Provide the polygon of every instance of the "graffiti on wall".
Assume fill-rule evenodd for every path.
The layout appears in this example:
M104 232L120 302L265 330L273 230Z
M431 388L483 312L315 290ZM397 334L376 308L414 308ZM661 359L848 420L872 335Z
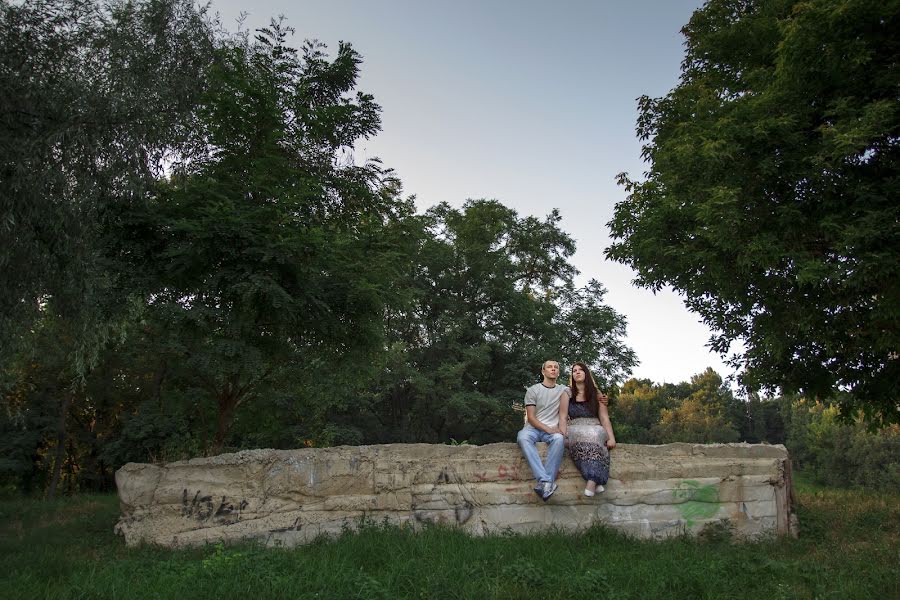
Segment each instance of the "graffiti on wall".
M696 520L712 518L719 510L721 504L717 486L713 484L703 485L694 480L683 480L673 491L673 499L677 501L676 507L688 526L693 526Z
M181 513L183 517L194 518L202 522L212 519L219 524L230 524L241 520L241 513L249 504L245 499L236 504L228 500L226 496L222 496L220 500L216 500L210 495L203 495L199 489L191 500L187 489L183 489Z

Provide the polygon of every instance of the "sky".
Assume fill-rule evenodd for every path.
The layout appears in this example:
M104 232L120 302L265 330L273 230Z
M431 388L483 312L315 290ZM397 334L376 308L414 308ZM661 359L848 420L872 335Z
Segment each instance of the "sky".
M300 0L212 0L225 27L235 31L240 13L246 13L243 27L255 30L281 14L295 31L295 48L305 39L318 39L334 51L339 41L348 41L363 58L357 89L373 95L382 108L382 133L356 145L357 163L376 156L402 180L405 195L415 194L419 211L444 201L459 208L467 199L494 198L524 216L544 217L555 207L562 213L561 227L577 241L577 251L570 261L580 272L575 281L581 285L594 277L608 289L604 302L628 319L627 342L641 361L631 374L660 383L684 381L712 366L723 378L733 373L706 345L711 333L671 289L655 293L634 286L632 269L604 259L604 249L612 242L606 224L611 220L615 204L626 197L614 179L621 171L639 179L648 166L640 160L640 143L635 134L638 96L662 97L677 84L684 50L681 30L701 0L598 0L592 1L472 0Z

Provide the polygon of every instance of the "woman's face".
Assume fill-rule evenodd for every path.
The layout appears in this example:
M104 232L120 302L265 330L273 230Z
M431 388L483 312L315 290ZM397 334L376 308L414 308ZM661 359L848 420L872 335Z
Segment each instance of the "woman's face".
M572 369L572 377L574 382L579 383L584 382L585 378L585 371L578 365L574 365Z

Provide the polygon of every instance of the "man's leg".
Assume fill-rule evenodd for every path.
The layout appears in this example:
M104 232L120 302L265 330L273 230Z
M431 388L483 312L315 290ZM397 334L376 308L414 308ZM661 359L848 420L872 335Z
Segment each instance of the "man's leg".
M545 471L548 476L547 480L543 482L540 495L545 502L554 494L558 487L554 481L561 465L564 449L565 440L563 435L559 433L549 434L541 432L541 440L546 443L548 447L546 460Z
M525 427L517 434L517 442L536 479L540 485L551 480L541 460L536 447L536 443L540 437L541 432L531 427Z
M548 445L545 470L549 475L551 482L555 480L561 466L564 454L565 440L564 436L558 432L554 434L545 434L544 440Z

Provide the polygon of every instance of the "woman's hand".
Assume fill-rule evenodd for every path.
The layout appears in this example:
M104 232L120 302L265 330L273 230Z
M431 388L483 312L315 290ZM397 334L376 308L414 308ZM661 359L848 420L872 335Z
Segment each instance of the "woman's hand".
M606 444L607 448L611 450L615 448L617 444L616 445L616 440L611 437L607 439Z

